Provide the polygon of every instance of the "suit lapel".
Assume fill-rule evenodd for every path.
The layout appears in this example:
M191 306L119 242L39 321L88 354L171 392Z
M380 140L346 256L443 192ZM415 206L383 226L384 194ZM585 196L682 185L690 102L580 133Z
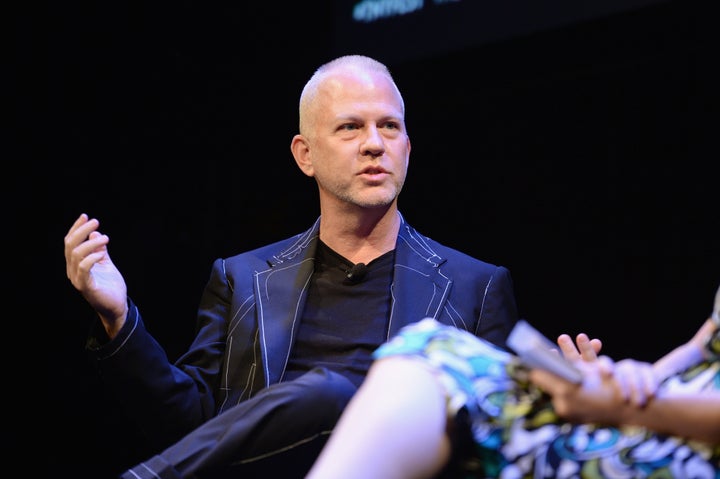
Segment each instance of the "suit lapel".
M266 386L279 380L288 362L290 351L304 308L310 279L314 269L314 256L317 245L319 218L314 226L295 241L290 247L269 259L271 267L255 275L255 293L257 300L260 349ZM403 326L427 317L440 318L453 282L440 272L440 267L446 260L435 253L418 233L403 220L397 243L392 289L390 321L388 332L388 339L397 333Z
M430 250L416 231L403 222L396 248L396 259L392 290L393 302L388 334L390 338L396 334L403 326L427 317L439 317L446 302L452 285L452 281L440 273L440 265L446 261Z
M317 243L317 232L319 221L312 228L302 235L289 248L270 258L271 268L255 275L255 292L257 303L260 348L266 381L266 385L278 382L288 362L290 351L305 304L309 282L314 269L314 256Z

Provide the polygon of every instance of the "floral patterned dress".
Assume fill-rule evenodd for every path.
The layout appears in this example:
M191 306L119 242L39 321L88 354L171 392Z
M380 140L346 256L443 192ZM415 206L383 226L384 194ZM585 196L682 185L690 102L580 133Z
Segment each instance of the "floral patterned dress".
M429 318L405 327L396 337L376 350L375 358L394 355L413 356L431 365L447 391L448 414L454 419L460 410L467 413L474 444L470 459L463 461L461 475L466 478L500 478L504 479L555 478L607 479L666 478L720 479L720 446L655 433L641 427L612 427L572 424L562 420L555 414L549 397L527 381L527 370L516 357L464 331L443 325ZM686 390L720 389L720 323L707 343L707 359L666 380L661 387L669 389L682 388Z

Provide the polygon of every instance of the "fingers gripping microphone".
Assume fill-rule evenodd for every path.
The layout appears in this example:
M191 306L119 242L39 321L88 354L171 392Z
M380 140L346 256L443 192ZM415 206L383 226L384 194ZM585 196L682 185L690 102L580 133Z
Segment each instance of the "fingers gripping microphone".
M367 266L363 263L357 263L350 268L347 272L346 276L347 280L352 283L356 283L362 280L365 276L367 272Z

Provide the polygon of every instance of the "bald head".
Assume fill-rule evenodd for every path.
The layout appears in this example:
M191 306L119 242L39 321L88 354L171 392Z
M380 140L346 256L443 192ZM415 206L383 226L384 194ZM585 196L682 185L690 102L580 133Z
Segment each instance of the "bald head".
M399 99L404 115L404 102L398 88L395 84L390 72L384 64L372 58L361 55L345 55L324 64L318 68L303 88L300 99L299 108L299 132L303 135L308 135L312 129L315 122L316 109L314 108L318 103L318 97L322 90L331 82L344 75L361 78L379 74L386 77L393 86Z

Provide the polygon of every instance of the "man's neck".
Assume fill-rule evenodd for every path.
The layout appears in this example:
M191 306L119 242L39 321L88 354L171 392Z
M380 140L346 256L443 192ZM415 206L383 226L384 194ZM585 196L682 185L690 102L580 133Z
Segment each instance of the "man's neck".
M378 210L366 211L362 214L356 215L351 214L333 215L322 214L320 222L320 237L323 242L336 252L354 263L367 263L387 252L395 248L398 233L401 221L397 209L394 205L382 211Z

